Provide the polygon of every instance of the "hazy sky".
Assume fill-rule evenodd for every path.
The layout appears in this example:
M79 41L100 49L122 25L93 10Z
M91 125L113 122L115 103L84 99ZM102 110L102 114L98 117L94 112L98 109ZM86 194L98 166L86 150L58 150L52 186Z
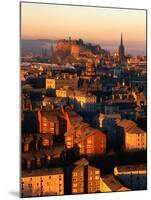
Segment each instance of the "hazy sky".
M146 34L146 11L142 10L114 9L106 8L78 7L80 6L66 6L45 4L22 3L21 12L21 37L25 39L56 39L67 38L70 36L75 39L81 38L84 40L99 43L110 43L109 46L114 46L115 42L119 41L120 37L120 33L123 32L124 41L128 46L130 45L134 48L145 48Z

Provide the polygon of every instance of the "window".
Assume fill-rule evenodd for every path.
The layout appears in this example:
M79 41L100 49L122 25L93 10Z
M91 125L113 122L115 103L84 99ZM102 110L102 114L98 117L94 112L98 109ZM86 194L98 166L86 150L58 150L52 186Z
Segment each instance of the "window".
M69 137L68 136L67 141L71 141L71 137Z
M95 180L99 180L99 176L95 176Z
M95 170L95 174L98 175L100 174L98 169L96 172Z
M77 189L73 189L73 193L77 193Z
M83 193L83 188L80 189L81 193Z
M77 176L77 172L75 172L74 171L73 176Z
M47 126L48 125L45 121L43 124L43 126Z
M96 191L100 192L100 187L98 185L96 188Z
M77 183L73 183L73 187L77 187Z
M92 140L90 138L88 141L87 139L87 144L91 145L92 144Z
M89 147L87 149L87 153L91 154L92 152L93 154L93 149Z
M28 184L28 187L32 187L32 184Z

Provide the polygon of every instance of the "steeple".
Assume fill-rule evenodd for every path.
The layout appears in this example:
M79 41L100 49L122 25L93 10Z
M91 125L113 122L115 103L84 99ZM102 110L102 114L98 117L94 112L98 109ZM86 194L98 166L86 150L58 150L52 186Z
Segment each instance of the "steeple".
M119 60L120 64L123 64L125 60L125 51L123 41L123 35L121 31L121 39L119 47Z
M123 36L121 31L121 44L123 47Z

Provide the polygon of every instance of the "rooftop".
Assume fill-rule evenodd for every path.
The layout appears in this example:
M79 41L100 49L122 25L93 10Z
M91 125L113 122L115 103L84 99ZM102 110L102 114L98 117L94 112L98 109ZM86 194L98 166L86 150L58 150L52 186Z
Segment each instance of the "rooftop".
M117 166L118 171L121 172L126 172L124 171L128 172L135 171L143 170L147 170L147 165L145 164L139 164L137 165L131 165Z
M125 131L128 131L137 126L136 123L131 120L123 119L121 121L117 122L117 125L123 128L124 128Z
M110 99L108 100L106 100L105 103L108 104L130 104L134 102L133 100L127 99L113 99L115 100Z
M40 111L40 112L42 116L43 117L48 118L46 119L50 120L54 122L57 122L58 121L57 114L55 111Z
M48 140L53 138L53 136L49 133L41 133L40 136L42 139L48 139Z
M106 175L102 177L101 177L107 186L113 191L126 191L131 190L121 184L112 174L108 174L110 175Z
M24 153L22 154L22 158L28 160L35 160L35 158L41 158L45 156L54 156L59 154L59 155L63 152L64 148L64 145L59 145L61 146L54 146L48 149L43 149L39 151L38 151L35 153L29 152L31 153Z
M147 133L145 131L140 128L136 126L136 127L133 128L128 132L132 134L134 133L137 134L142 134Z
M94 133L98 132L102 133L103 132L99 130L91 127L86 127L82 129L82 133L84 133L82 135L76 138L75 142L77 143L85 139L89 136L94 134Z
M72 128L68 130L65 134L65 136L67 136L71 135L79 130L89 126L89 124L84 122L79 122L81 123L77 123L73 126L72 127Z
M61 168L53 168L55 169L52 168L50 169L40 169L32 171L22 171L21 176L22 177L27 177L40 176L55 175L56 175L59 174L57 175L64 174L63 169Z
M73 164L75 167L74 169L76 169L80 167L85 166L89 164L88 160L87 160L84 158L81 159L77 161Z
M100 117L107 119L107 118L110 119L121 119L121 115L119 114L104 114L100 113Z

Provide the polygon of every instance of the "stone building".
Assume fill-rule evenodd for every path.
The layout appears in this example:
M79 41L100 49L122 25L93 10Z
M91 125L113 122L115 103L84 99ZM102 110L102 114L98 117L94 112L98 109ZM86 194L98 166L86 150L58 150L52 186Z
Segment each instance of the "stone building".
M66 86L76 89L78 88L78 79L80 79L76 76L74 76L65 74L63 75L61 76L63 77L59 76L59 77L57 76L53 78L46 78L46 89L59 89L65 86Z
M72 164L72 165L68 167L67 172L68 179L67 179L69 182L69 193L74 194L91 193L95 193L100 191L100 169L97 168L90 165L88 161L84 158L83 158Z
M39 125L39 129L40 133L45 134L45 133L49 133L51 135L59 135L59 120L56 113L53 111L38 111L38 117Z
M63 195L64 193L64 174L63 170L58 168L58 169L40 170L36 170L29 172L30 171L22 172L21 177L21 197L32 197L39 196L58 195Z
M122 134L123 134L123 142L124 140L123 149L125 151L141 151L146 150L147 146L147 140L146 142L147 135L145 131L138 127L136 123L130 120L123 119L117 123L118 127L119 127L117 131Z
M82 120L78 122L75 121L74 123L70 122L70 116L68 116L68 119L67 124L69 124L67 131L64 136L65 136L65 142L66 146L68 149L73 148L76 144L79 148L79 152L81 155L85 154L89 155L94 154L101 154L105 152L106 150L106 136L103 132L98 129L93 128L89 126L89 124L82 122Z

